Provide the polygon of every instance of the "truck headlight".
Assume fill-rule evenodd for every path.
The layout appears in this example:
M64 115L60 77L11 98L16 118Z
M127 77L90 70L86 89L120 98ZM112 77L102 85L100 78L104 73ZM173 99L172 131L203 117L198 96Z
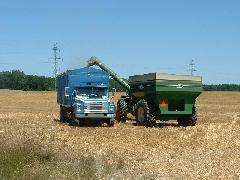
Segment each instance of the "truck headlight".
M110 112L114 113L115 109L115 106L109 106L109 112Z
M83 109L83 104L81 104L77 103L76 106L77 111L82 111Z

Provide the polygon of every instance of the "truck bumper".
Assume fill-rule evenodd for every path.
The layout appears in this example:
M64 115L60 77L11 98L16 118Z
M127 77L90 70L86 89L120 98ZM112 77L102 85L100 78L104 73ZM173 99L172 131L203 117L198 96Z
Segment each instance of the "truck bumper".
M78 118L110 118L108 119L112 118L115 118L115 114L109 114L103 113L105 114L101 113L85 113L83 114L75 114L75 117Z

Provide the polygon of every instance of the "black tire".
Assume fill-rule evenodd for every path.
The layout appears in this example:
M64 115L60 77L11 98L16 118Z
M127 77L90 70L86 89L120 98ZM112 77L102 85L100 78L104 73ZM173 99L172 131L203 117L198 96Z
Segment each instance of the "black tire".
M152 127L156 124L156 120L154 114L151 109L149 104L146 100L142 99L136 104L135 115L137 125L145 125L147 127Z
M73 118L73 111L71 107L68 107L60 106L60 122L66 123L70 123Z
M125 99L120 98L122 99L118 100L117 105L116 120L119 122L125 123L127 118L127 105L125 101L123 100Z
M107 125L110 127L114 127L114 119L111 119L107 120Z
M186 127L189 126L195 126L197 121L197 111L196 107L193 107L193 110L192 115L189 116L179 117L178 120L177 119L179 125L182 126Z
M67 123L68 121L69 125L73 126L77 126L80 125L80 120L75 118L75 116L73 112L73 108L68 108L67 113L67 118L66 116L67 120Z
M67 110L69 109L63 106L60 106L60 122L65 123L66 123L70 120L67 118Z
M61 105L60 107L59 114L60 118L60 122L63 122L64 118L63 113L63 109Z
M78 119L70 119L68 123L69 123L70 126L76 126L80 125L80 123Z

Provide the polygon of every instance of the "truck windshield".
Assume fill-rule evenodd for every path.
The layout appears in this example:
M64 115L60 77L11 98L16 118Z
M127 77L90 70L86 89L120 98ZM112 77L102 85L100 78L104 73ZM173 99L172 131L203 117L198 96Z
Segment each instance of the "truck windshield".
M82 96L88 97L91 98L102 98L102 96L107 96L107 88L97 87L80 87L82 88L78 88L77 91L77 95Z

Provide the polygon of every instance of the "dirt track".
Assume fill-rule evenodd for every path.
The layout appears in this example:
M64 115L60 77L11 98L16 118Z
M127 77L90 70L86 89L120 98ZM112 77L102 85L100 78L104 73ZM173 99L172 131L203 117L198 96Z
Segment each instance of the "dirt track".
M202 94L198 100L197 104L199 115L199 120L197 126L184 128L178 126L176 122L162 123L156 128L149 128L134 126L132 121L129 120L126 124L116 124L114 128L102 127L73 127L66 124L61 124L58 120L59 109L56 103L56 95L52 92L32 92L10 91L0 91L0 137L3 143L7 145L12 146L16 143L33 140L47 148L50 147L56 152L64 156L76 157L80 155L86 156L91 155L95 157L105 157L110 162L122 162L125 167L114 174L114 178L145 179L151 178L156 179L190 179L194 178L213 179L240 179L240 93L208 92Z

